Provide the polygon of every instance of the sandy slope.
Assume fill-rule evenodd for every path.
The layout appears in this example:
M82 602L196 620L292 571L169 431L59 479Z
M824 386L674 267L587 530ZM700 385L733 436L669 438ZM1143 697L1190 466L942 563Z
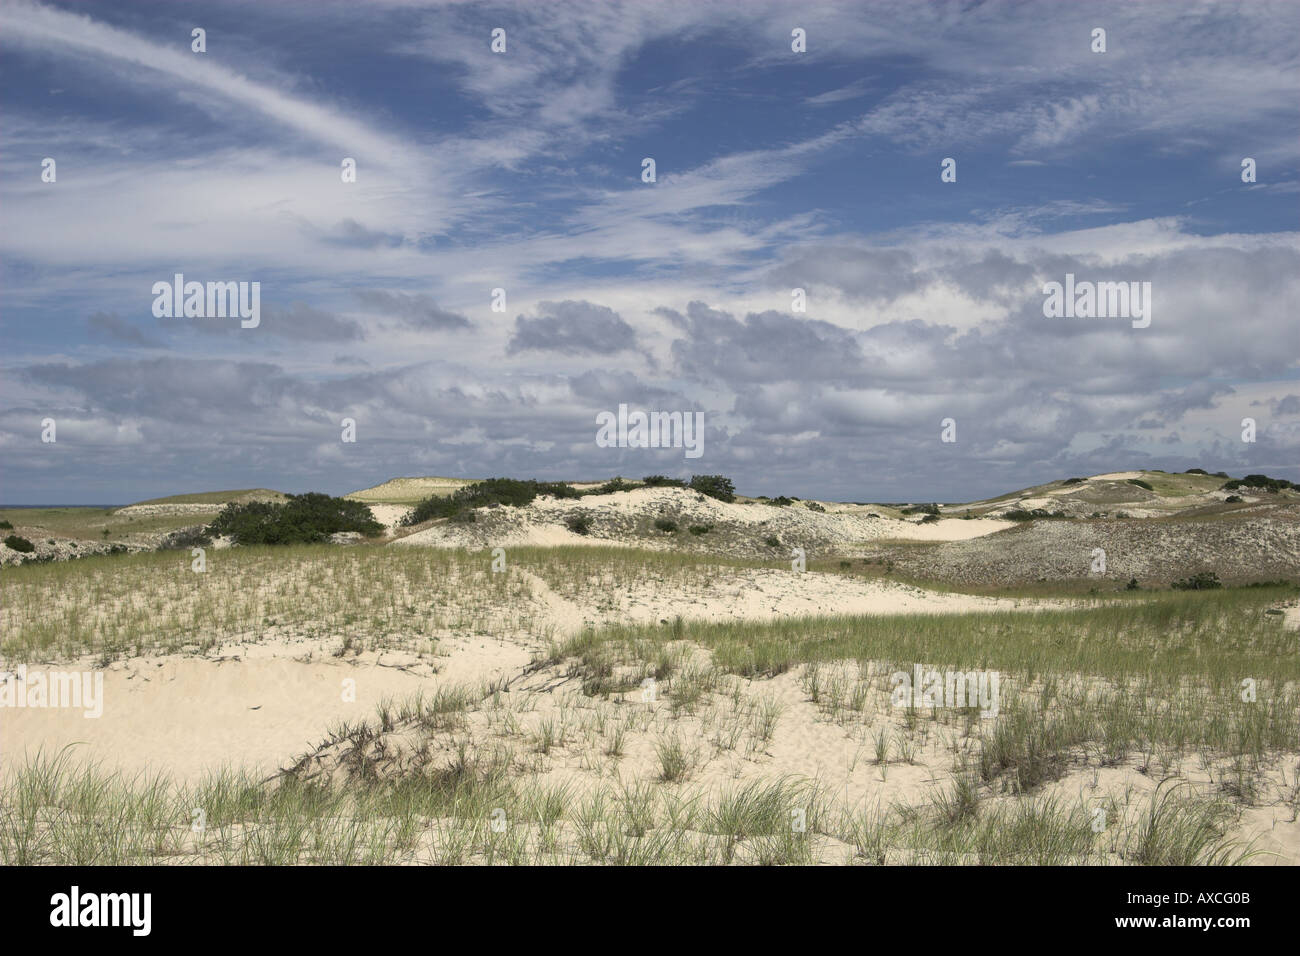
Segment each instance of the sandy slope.
M641 582L629 590L610 591L599 581L576 582L567 594L557 594L537 575L516 569L532 586L530 631L498 638L462 635L439 641L437 658L393 651L336 657L338 640L282 639L223 647L206 656L173 655L116 661L104 673L104 714L95 720L69 710L16 709L5 712L3 762L9 765L37 747L56 748L82 741L89 756L132 772L167 768L187 778L220 764L240 762L266 773L315 744L333 723L371 718L376 703L444 685L488 680L524 666L549 635L566 636L590 625L657 622L680 615L687 620L767 619L816 614L882 614L949 613L1042 606L1024 602L935 593L893 583L848 579L838 575L762 569L723 569L700 584ZM342 701L341 689L344 678L356 680L356 703ZM94 668L93 657L57 669Z
M964 541L1013 527L1015 522L992 519L951 519L934 522L886 517L864 506L842 506L821 513L801 503L780 507L759 503L724 502L693 492L672 488L646 488L570 500L542 496L528 506L479 509L475 523L439 522L398 540L403 546L466 547L579 544L628 544L666 548L706 547L729 554L768 553L761 542L769 535L778 537L783 545L799 545L809 551L848 550L867 543L884 540L929 541ZM682 530L674 537L656 536L650 526L657 517L674 520ZM589 535L574 534L566 524L575 514L587 518L592 528ZM685 531L691 525L711 525L714 529L707 541L696 542Z
M12 766L40 747L53 752L71 744L83 755L130 774L161 770L191 782L223 765L242 766L261 774L270 774L297 755L317 745L331 726L374 718L375 706L386 698L398 701L441 683L479 682L526 665L529 655L522 645L479 638L442 644L443 657L418 659L414 655L388 651L339 658L296 642L228 647L208 657L173 655L119 660L103 672L103 715L92 719L73 709L14 709L5 711L3 763ZM94 667L89 658L46 670ZM355 701L344 700L345 680L355 681Z

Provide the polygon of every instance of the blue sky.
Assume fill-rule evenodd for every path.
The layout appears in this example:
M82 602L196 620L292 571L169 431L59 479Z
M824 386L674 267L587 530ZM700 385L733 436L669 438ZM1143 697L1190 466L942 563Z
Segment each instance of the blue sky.
M584 478L725 472L745 493L868 500L966 500L1068 475L1143 467L1260 472L1300 480L1300 68L1300 23L1294 3L641 3L0 3L0 502L127 501L184 491L259 486L341 493L404 474ZM595 415L619 406L706 413L705 453L597 447ZM1044 318L1042 285L1065 277L1152 282L1153 322ZM262 322L154 318L152 284L179 272L199 281L260 281ZM342 158L357 159L357 183L340 182ZM357 420L357 442L340 442L342 418ZM939 181L944 157L957 159L957 182ZM1257 161L1257 183L1241 182L1242 158ZM791 52L793 28L807 30L807 53ZM506 29L506 53L490 52L492 29ZM206 29L207 52L191 52L192 28ZM657 182L641 182L642 158L656 159ZM1241 441L1242 418L1257 420L1257 441ZM957 420L957 442L939 441L946 417ZM40 442L44 418L57 421L57 442ZM506 313L490 310L492 289L506 289ZM41 182L43 158L56 159L57 181ZM807 312L791 310L794 287L807 290ZM1095 27L1106 29L1107 52L1091 51Z

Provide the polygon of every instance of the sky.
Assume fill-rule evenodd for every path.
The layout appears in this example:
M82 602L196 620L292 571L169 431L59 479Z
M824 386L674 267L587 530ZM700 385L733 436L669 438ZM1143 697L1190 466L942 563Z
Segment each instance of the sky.
M121 503L170 494L253 486L341 494L398 476L529 477L558 480L725 473L742 493L860 501L968 501L1063 477L1144 468L1300 477L1300 10L1298 2L649 3L139 2L53 4L0 0L0 502ZM628 409L704 414L703 451L598 445L597 415ZM1067 279L1149 287L1150 319L1045 316L1044 285ZM187 281L260 283L259 319L156 315L154 284Z

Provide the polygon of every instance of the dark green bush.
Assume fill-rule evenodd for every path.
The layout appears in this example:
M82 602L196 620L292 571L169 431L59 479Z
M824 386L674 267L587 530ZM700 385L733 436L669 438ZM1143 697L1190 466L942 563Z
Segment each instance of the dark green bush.
M284 502L251 502L243 504L229 504L203 532L207 536L227 535L240 544L282 544L322 542L337 532L357 532L367 536L375 536L382 532L383 526L375 520L369 507L362 502L316 493L292 495Z
M1222 486L1222 490L1235 490L1239 488L1258 488L1273 491L1300 487L1285 479L1272 479L1260 474L1250 474L1241 479L1228 481Z
M786 496L782 496L765 501L767 504L777 506L788 506L792 504L795 499L790 498Z
M824 506L817 502L813 501L805 502L805 506L810 510L817 512L825 513L826 510Z
M688 487L700 493L724 502L735 502L734 486L731 480L721 475L696 475L691 478Z
M1026 521L1042 519L1068 520L1070 516L1063 512L1050 512L1044 509L1039 508L1028 511L1021 509L1013 509L1004 513L1001 517L1006 520L1019 521Z
M1192 468L1185 471L1184 474L1189 474L1208 475L1208 472L1206 470L1199 468Z
M1129 582L1126 585L1126 590L1132 591L1141 589L1140 585L1136 578L1130 578Z
M12 530L14 526L7 520L0 520L0 529L7 530Z
M903 508L900 512L905 515L922 514L938 516L941 511L936 503L931 503Z
M1237 495L1229 495L1224 499L1226 503L1240 503L1244 500L1241 496Z
M1153 485L1141 479L1134 478L1132 479L1127 479L1128 483L1142 488L1149 491L1154 491Z
M1219 580L1216 572L1210 571L1203 571L1172 583L1171 588L1178 590L1201 590L1222 588L1222 584Z
M199 526L180 529L171 533L164 538L161 545L162 550L186 550L196 547L208 547L213 543L205 528Z
M661 531L672 533L678 530L677 522L664 518L655 519L654 527Z
M590 532L590 522L586 517L579 515L575 515L569 517L566 521L566 525L571 532L581 535L588 535Z
M661 475L653 475L644 477L642 483L645 487L686 487L687 483L684 479L671 478Z
M630 491L643 486L637 483L625 481L622 477L616 476L616 477L604 483L597 488L582 494L609 494Z
M709 533L714 526L710 524L698 524L689 526L689 530L693 535L700 536Z
M1083 483L1086 479L1079 477L1074 477L1064 480L1063 485L1073 485Z
M775 548L782 546L778 538L774 536L768 536L765 540L765 544L769 547Z
M4 544L12 550L22 553L30 553L35 550L35 546L28 540L16 535L9 535L4 540Z
M567 484L503 478L493 478L459 488L451 496L431 496L418 503L401 523L408 526L436 518L448 518L474 508L502 505L521 507L529 504L540 495L551 495L558 498L579 498L581 493Z

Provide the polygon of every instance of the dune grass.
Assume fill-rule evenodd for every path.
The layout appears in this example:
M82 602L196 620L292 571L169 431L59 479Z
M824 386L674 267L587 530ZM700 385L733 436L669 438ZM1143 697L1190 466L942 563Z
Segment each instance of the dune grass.
M497 863L702 864L1233 864L1251 861L1257 849L1231 836L1243 806L1279 805L1300 816L1300 784L1274 772L1300 741L1300 663L1295 634L1263 610L1296 592L1282 587L1146 593L1064 609L943 615L819 617L771 621L690 622L590 629L541 650L531 670L539 690L445 687L411 702L382 701L373 720L332 730L318 751L267 781L231 768L184 786L162 776L128 778L78 761L76 751L38 755L12 768L0 789L0 862L8 864L190 862L237 864ZM768 563L615 548L510 549L507 574L492 574L490 553L362 545L346 548L318 545L209 550L207 573L192 573L189 553L127 555L4 570L3 655L15 659L202 648L297 627L332 638L361 633L387 645L408 643L441 630L530 633L532 604L526 569L563 595L656 582L677 586ZM762 692L784 674L797 681L802 707L860 749L847 774L924 769L939 781L921 801L850 805L820 778L763 773L765 755L787 720L786 705ZM918 665L1002 674L998 716L990 720L968 707L897 707L890 702L891 674ZM1160 783L1151 793L1085 796L1067 782L1122 767ZM719 785L707 774L718 759L748 771ZM649 679L661 697L654 708L629 706ZM619 771L634 752L648 758L642 777Z
M363 544L344 548L324 544L207 549L205 573L194 573L189 550L92 557L77 561L5 568L2 573L6 599L0 611L0 656L14 661L95 653L107 660L122 656L187 649L204 651L227 642L258 641L279 629L307 635L354 636L385 646L415 646L452 628L477 633L525 628L529 622L528 584L516 576L491 573L489 560L437 549L392 548Z

